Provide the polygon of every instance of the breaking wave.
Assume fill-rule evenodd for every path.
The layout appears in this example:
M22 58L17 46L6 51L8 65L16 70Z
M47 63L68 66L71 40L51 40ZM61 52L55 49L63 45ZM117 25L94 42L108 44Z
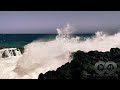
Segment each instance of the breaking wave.
M44 73L50 70L55 70L59 67L66 63L71 61L72 60L71 53L80 50L86 52L96 50L101 51L103 52L108 51L112 48L120 47L120 34L119 32L114 34L115 35L110 35L100 31L101 32L96 32L95 36L94 36L91 38L81 39L81 37L73 37L69 36L73 33L74 30L72 30L70 25L68 23L66 26L60 29L58 27L57 30L58 34L55 39L50 41L46 41L40 40L34 41L31 43L25 46L25 51L24 53L15 64L15 68L16 69L12 70L13 75L12 78L38 78L38 76L40 73ZM9 78L11 78L10 76Z
M22 57L21 57L17 63L17 65L15 69L15 72L22 76L24 75L28 75L34 72L33 76L36 78L38 77L39 73L44 73L50 70L55 70L62 65L66 63L71 61L72 59L72 57L70 57L72 52L76 52L77 50L81 50L86 52L94 50L103 51L108 51L112 48L118 47L119 49L120 45L120 33L117 33L113 35L109 35L104 33L105 32L96 32L96 34L94 37L90 38L86 38L85 40L81 40L81 37L70 37L70 33L71 35L72 33L71 27L68 23L64 28L59 29L58 27L57 29L58 35L57 35L55 40L50 41L46 42L42 41L39 40L31 43L26 46L25 47L25 52ZM35 71L36 69L36 73Z

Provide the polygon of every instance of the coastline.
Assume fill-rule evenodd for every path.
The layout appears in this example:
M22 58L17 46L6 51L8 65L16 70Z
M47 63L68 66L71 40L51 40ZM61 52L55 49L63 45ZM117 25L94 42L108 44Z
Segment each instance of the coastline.
M23 54L24 52L24 48L20 47L22 48L0 48L0 58L7 58L13 56L18 56Z
M84 52L79 50L78 51L73 53L73 60L69 63L65 63L67 64L63 65L60 67L55 71L48 71L48 72L44 74L40 73L38 79L119 79L120 77L120 49L118 48L111 48L109 52L104 52L94 51L90 51L87 53ZM117 65L117 70L113 73L118 76L117 77L113 77L109 76L106 77L105 75L101 76L96 72L94 67L97 62L100 62L98 61L102 61L106 63L107 62L111 61L116 63Z

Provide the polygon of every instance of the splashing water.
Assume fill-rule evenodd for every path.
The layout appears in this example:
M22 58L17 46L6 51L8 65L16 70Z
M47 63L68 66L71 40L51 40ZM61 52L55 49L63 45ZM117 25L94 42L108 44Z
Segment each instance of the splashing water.
M58 38L62 37L65 38L69 37L70 34L72 34L72 29L71 31L72 27L68 24L66 26L65 25L63 29L56 28L58 29L56 29L58 33L58 37L57 35Z
M13 68L16 68L7 72L9 72L7 78L38 78L38 76L40 73L44 73L50 70L55 70L59 67L66 63L71 61L72 59L72 57L70 57L72 52L77 52L75 51L80 50L86 52L93 50L103 51L108 51L112 48L116 48L116 47L120 48L120 33L117 33L113 35L109 35L102 32L97 32L95 36L91 38L86 38L85 40L81 40L80 37L74 37L76 38L70 37L70 34L72 34L73 30L72 30L70 25L68 23L65 28L64 26L62 29L57 28L58 35L55 37L57 38L51 41L43 41L37 40L39 41L34 41L31 43L25 46L25 51L23 55L14 63L15 67ZM0 78L3 78L2 75Z

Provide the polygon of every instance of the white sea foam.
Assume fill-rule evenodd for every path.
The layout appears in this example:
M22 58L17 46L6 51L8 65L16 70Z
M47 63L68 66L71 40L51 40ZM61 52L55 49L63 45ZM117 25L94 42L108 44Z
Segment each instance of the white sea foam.
M37 40L39 41L34 41L31 43L25 46L25 51L23 55L16 59L19 59L14 61L17 61L13 63L10 64L13 65L11 69L4 65L4 69L2 72L2 76L0 76L0 78L37 78L40 73L44 73L50 70L55 70L62 65L72 60L72 58L70 58L71 52L76 52L77 50L81 50L87 52L93 50L103 51L108 51L112 48L120 47L120 33L117 33L113 35L109 35L104 33L105 32L97 32L95 36L91 38L86 38L85 40L81 40L80 37L69 37L69 35L75 30L71 30L71 26L69 25L68 25L61 29L57 29L58 33L57 37L54 40L50 41L43 41ZM0 67L2 67L3 64L0 63ZM4 71L9 73L5 73L5 77L4 75Z

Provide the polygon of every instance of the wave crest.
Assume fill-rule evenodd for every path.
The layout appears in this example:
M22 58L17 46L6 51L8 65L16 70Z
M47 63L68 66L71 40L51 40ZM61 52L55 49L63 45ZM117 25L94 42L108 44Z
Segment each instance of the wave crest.
M55 70L62 65L66 63L71 61L72 60L71 56L70 58L71 52L76 52L77 50L81 50L85 52L96 50L101 51L108 51L112 48L120 47L120 33L117 33L113 35L109 35L103 32L96 32L95 36L91 38L86 38L85 40L81 40L80 37L70 37L70 33L71 35L74 30L72 30L70 25L68 23L65 27L61 29L57 28L57 30L58 34L54 40L45 42L39 41L40 40L31 43L26 46L25 47L25 51L22 57L18 60L16 68L14 71L18 73L20 75L33 75L32 77L38 78L39 73L44 73L50 70ZM24 74L23 72L24 70Z

